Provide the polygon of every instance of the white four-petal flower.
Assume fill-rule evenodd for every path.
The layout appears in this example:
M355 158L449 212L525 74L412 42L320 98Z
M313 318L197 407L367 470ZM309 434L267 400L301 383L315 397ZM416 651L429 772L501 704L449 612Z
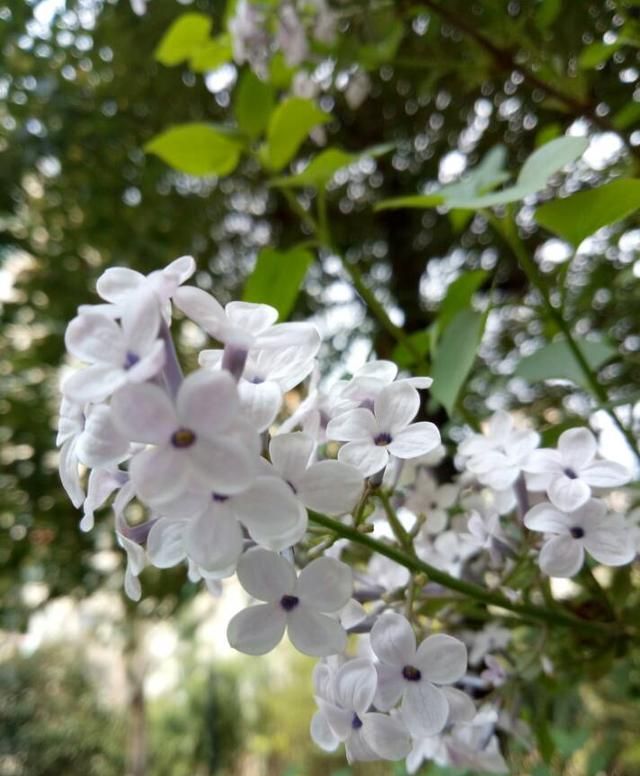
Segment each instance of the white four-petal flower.
M426 454L440 443L440 435L436 426L429 422L412 422L419 410L420 400L417 390L405 382L397 382L386 386L375 397L373 411L363 408L352 409L331 420L327 427L327 438L347 442L338 453L339 460L356 466L366 478L385 468L390 454L402 459L410 459Z
M256 473L255 450L247 446L244 438L231 433L239 405L236 384L227 372L210 373L201 370L193 373L184 380L174 402L159 386L151 384L130 384L115 393L111 404L115 423L128 439L154 446L136 454L129 463L130 475L139 498L152 505L168 501L194 487L228 495L242 491L252 482Z
M311 733L314 740L322 748L329 751L336 748L338 740L344 742L348 761L398 760L406 756L411 748L410 737L399 719L370 710L376 691L377 680L375 668L369 659L359 658L347 662L336 670L334 674L328 673L324 678L324 686L319 688L316 676L316 701L320 709L312 721Z
M541 476L542 486L555 506L566 512L576 509L582 505L590 498L593 488L603 487L608 488L623 485L629 481L631 475L624 466L614 462L603 460L596 460L597 448L596 438L588 428L572 428L562 433L558 439L557 450L543 449L532 452L524 468L528 472Z
M607 515L606 505L601 500L589 499L576 510L568 512L561 511L551 503L546 502L536 505L525 514L524 523L529 529L551 535L543 545L538 560L541 570L552 577L572 577L583 567L585 550L600 563L610 566L618 566L631 562L636 554L626 522L621 515Z
M249 607L236 614L229 624L227 634L230 645L239 651L254 655L266 654L279 643L287 629L290 641L302 653L317 657L340 653L346 645L346 633L336 617L350 599L352 591L352 571L346 564L331 558L318 558L305 567L297 579L294 566L278 554L257 547L244 553L238 564L237 573L240 583L251 596L265 603Z
M452 688L442 686L453 684L465 674L467 667L467 653L465 645L459 640L444 634L435 634L428 637L416 649L416 640L412 627L403 616L391 612L379 617L371 632L371 646L380 663L376 666L378 673L378 684L375 700L376 706L384 711L390 709L402 698L401 717L413 737L434 735L443 729L450 715L450 706L464 702L459 696L463 694Z

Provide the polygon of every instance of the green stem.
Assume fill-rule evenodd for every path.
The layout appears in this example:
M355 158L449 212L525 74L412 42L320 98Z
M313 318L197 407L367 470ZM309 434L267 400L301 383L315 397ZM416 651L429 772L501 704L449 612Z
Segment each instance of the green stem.
M409 534L404 528L391 504L388 494L380 489L376 494L382 504L384 510L391 528L398 541L409 554L414 554L413 543Z
M530 257L524 245L517 232L517 227L514 221L510 219L500 219L488 210L481 211L496 231L505 241L516 257L520 265L533 287L537 289L541 296L545 307L549 315L555 322L567 341L568 346L580 368L592 393L597 400L600 408L604 409L608 401L607 394L574 338L569 325L565 320L560 310L553 305L549 290L535 263ZM637 457L640 458L640 452L637 441L631 431L620 420L613 409L610 416Z
M451 576L401 549L391 546L322 514L309 510L309 517L311 521L339 535L390 559L414 573L423 573L432 581L448 589L456 591L489 606L495 606L518 614L524 619L536 622L540 621L602 635L609 635L613 632L611 625L607 623L585 621L560 609L550 610L527 604L514 603L500 593L490 591L480 586Z

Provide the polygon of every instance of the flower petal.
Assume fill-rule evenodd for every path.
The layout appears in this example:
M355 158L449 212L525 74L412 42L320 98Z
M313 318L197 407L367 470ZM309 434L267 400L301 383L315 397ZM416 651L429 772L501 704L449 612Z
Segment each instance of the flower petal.
M533 474L548 474L557 473L561 471L563 467L562 459L558 451L550 449L536 449L530 454L523 466L524 470Z
M137 271L122 267L113 267L104 271L97 281L96 286L97 291L101 298L109 302L116 304L122 303L131 292L142 287L145 281L145 276Z
M78 462L75 450L76 446L74 438L68 440L62 445L59 455L59 472L62 485L73 504L77 508L81 506L86 498L81 483L78 468Z
M385 467L389 460L389 455L386 448L382 446L377 446L370 440L349 442L340 448L338 454L338 458L340 462L354 466L359 470L363 477L367 477L371 476Z
M377 423L381 430L390 433L397 432L409 425L418 412L420 405L420 398L416 389L404 382L392 383L381 390L374 402L374 412Z
M382 711L387 711L397 704L406 686L406 681L403 677L399 666L385 663L376 663L376 669L378 678L375 699L375 706Z
M310 726L310 735L315 744L325 751L332 752L336 750L340 744L340 740L330 726L325 715L321 712L316 712L312 718Z
M296 588L296 594L304 604L322 612L335 612L343 608L348 602L353 591L353 575L350 567L338 560L328 557L321 557L312 561L301 571Z
M392 442L387 446L388 452L399 458L406 459L415 458L428 453L435 449L441 442L440 434L435 424L428 422L419 422L411 425L393 434Z
M416 654L416 643L414 631L406 618L396 613L388 612L378 618L372 629L370 636L371 647L376 655L382 662L399 667L412 663Z
M321 713L325 718L331 730L340 741L343 741L351 736L353 732L352 725L353 711L341 708L333 703L324 698L315 698Z
M144 384L129 384L122 387L112 398L111 405L115 425L126 438L132 441L155 444L162 444L169 443L171 436L179 426L174 407L168 395L158 385Z
M314 451L315 445L313 438L302 432L279 434L272 438L269 447L270 458L273 464L285 480L295 484L304 473L310 461Z
M570 512L582 506L589 498L591 494L591 490L588 484L580 479L574 479L569 477L564 474L560 474L552 478L547 488L547 493L551 502L562 511L566 512Z
M237 301L229 302L225 307L225 312L227 317L232 324L247 331L255 337L264 332L276 322L278 318L278 311L273 307L269 305Z
M407 683L401 707L401 717L412 736L416 738L433 735L440 732L445 726L449 713L449 706L443 691L426 681L420 681L413 683Z
M373 378L380 381L385 384L390 384L395 378L398 372L398 367L394 362L386 360L375 360L365 363L354 375L355 378Z
M289 638L294 647L304 654L316 657L328 656L342 652L346 648L347 638L346 632L338 620L308 607L302 602L287 614L287 627Z
M158 504L177 497L184 489L187 481L187 471L184 456L170 447L160 447L141 451L132 458L129 464L129 474L136 493L145 503Z
M209 572L219 572L233 567L242 553L243 545L243 538L240 526L228 507L222 504L213 503L209 509L196 518L189 521L185 536L185 544L188 555L198 566Z
M189 375L181 385L177 398L177 414L180 421L187 428L200 430L208 436L226 430L232 422L239 408L239 397L235 383L230 374L225 371L213 372L206 370L199 370Z
M394 761L402 759L409 754L412 744L408 732L400 720L380 713L367 713L362 716L363 725L362 730L362 735L367 745L382 759Z
M182 520L172 520L165 517L156 521L149 531L146 547L149 558L153 566L157 568L169 568L175 566L185 560L186 556L184 537L187 522Z
M376 692L377 676L376 670L372 662L365 658L356 658L345 663L337 672L335 678L335 689L337 703L345 709L352 710L359 714L366 712L372 703Z
M468 723L476 716L476 709L472 699L465 693L453 687L446 686L441 688L447 700L449 707L449 715L447 723Z
M229 437L221 436L217 439L207 438L201 435L197 435L195 445L178 451L187 457L191 465L190 470L193 477L201 486L216 493L228 495L242 492L251 484L255 476L255 460L250 451L240 440Z
M620 566L631 562L636 557L636 549L631 538L630 532L623 518L618 516L612 516L600 521L599 525L589 525L587 521L584 522L585 534L583 541L584 547L598 562L608 566Z
M285 611L276 604L268 603L249 607L236 614L229 623L227 630L227 638L230 645L235 649L246 654L258 656L268 653L281 641L284 634L286 623Z
M65 333L65 344L68 351L79 359L88 363L114 364L120 366L124 364L126 352L123 333L120 327L113 319L98 313L85 313L74 318L69 324Z
M105 399L124 384L126 380L126 374L124 370L110 365L101 365L97 364L79 370L69 376L65 381L62 387L64 394L76 402L83 404L100 402Z
M121 321L122 329L127 352L135 353L139 358L146 354L158 337L161 316L158 300L150 290L147 289L143 292L130 296L123 306Z
M557 445L560 454L564 465L578 471L591 462L595 456L597 451L597 445L596 440L592 432L586 428L573 428L565 431L560 435Z
M293 565L276 553L259 548L255 548L244 553L238 564L237 572L238 580L247 593L259 600L270 602L278 602L284 594L293 594L296 583L296 575Z
M446 634L436 634L430 636L423 641L418 648L416 656L416 664L420 669L424 678L429 682L440 684L452 684L460 679L465 673L467 669L467 650L463 642Z
M373 415L368 409L358 408L357 409L349 410L341 414L329 421L326 432L328 439L339 441L347 441L367 439L373 439L378 432L378 426Z
M567 578L574 576L582 567L584 560L584 552L582 544L570 536L570 535L553 537L543 545L538 560L541 570L549 576Z
M259 477L251 488L232 497L231 504L236 516L247 528L252 539L258 543L272 549L281 549L294 543L291 539L292 535L298 535L296 540L300 539L306 527L306 514L288 486L278 477Z
M354 508L362 492L364 483L363 476L357 468L348 464L337 461L325 460L312 465L307 469L295 483L298 496L308 508L331 515L338 515L348 512Z
M566 513L561 511L548 502L543 502L532 507L524 516L524 525L531 530L535 531L559 534L567 534L569 527L569 519Z
M105 405L96 405L89 413L83 433L78 437L76 452L80 461L90 467L100 467L121 461L127 454L129 450L129 443L115 426L110 408Z
M156 340L151 346L147 354L126 371L126 378L128 382L137 383L145 382L158 374L164 366L166 358L166 353L165 346L162 340Z
M629 482L631 478L629 470L624 466L616 462L601 460L603 461L595 461L580 470L580 478L591 487L604 487L608 488L621 486Z
M226 317L222 307L215 298L203 290L198 288L188 286L186 287L178 288L173 297L173 302L177 308L207 332L215 337L226 321Z
M268 381L258 384L254 384L243 379L238 386L242 413L259 434L264 431L273 423L281 408L283 396L280 388L276 382Z

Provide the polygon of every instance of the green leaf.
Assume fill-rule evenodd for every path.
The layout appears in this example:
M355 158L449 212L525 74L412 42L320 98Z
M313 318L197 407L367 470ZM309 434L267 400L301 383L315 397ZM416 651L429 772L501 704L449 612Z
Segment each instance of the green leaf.
M589 145L589 139L584 137L564 136L555 139L536 149L524 163L517 180L517 186L526 187L532 193L543 188L551 176L558 172L564 167L573 162L582 155Z
M545 228L576 246L600 228L616 223L640 209L640 179L619 179L594 189L580 192L566 198L554 200L539 207L535 215L536 221Z
M205 14L189 12L181 15L171 25L156 48L154 55L157 61L167 66L173 66L181 63L188 59L202 46L208 41L213 22L211 18Z
M489 273L483 270L466 271L449 285L445 296L439 308L437 322L439 331L443 332L455 316L462 310L469 307L472 299L473 295L486 279Z
M314 127L329 121L330 117L326 114L311 100L295 97L291 97L282 101L276 108L271 116L268 127L266 145L260 150L264 164L271 169L277 171L281 169L294 157L302 143Z
M431 374L434 382L431 390L432 396L442 404L451 416L461 391L472 368L485 326L486 315L470 310L463 310L456 315L442 335L433 364Z
M629 102L615 114L612 119L612 123L615 128L621 131L628 129L640 121L640 103L636 102Z
M243 147L241 143L208 124L202 123L190 123L175 126L155 136L144 147L147 152L155 154L176 170L196 176L216 175L223 176L232 172L237 165Z
M581 52L578 58L578 64L581 69L592 69L605 62L624 44L620 41L616 41L610 45L603 42L595 42L585 47Z
M531 382L543 381L549 379L560 379L569 380L586 388L585 377L580 366L564 339L547 344L532 354L520 360L513 375ZM574 336L575 341L592 370L597 370L617 352L613 346L604 340L588 340Z
M274 90L270 85L260 80L252 71L247 69L241 78L234 97L234 111L240 130L253 139L261 135L267 127L274 103Z
M580 137L564 136L553 140L536 150L526 161L521 170L515 185L499 191L477 196L466 196L458 190L452 193L446 187L430 195L401 197L383 201L377 205L376 210L403 208L430 208L442 204L452 209L475 210L515 202L535 193L544 187L551 176L576 159L586 150L589 141L585 138Z
M313 253L301 247L295 247L285 252L269 248L262 249L258 255L256 266L246 282L243 297L244 301L269 304L278 309L280 321L285 320L293 308L306 273L314 260Z
M209 40L194 52L190 58L190 67L195 72L200 73L216 69L229 62L232 58L232 46L229 34L223 34Z
M407 339L410 344L411 349L404 343L399 343L394 349L392 353L392 360L401 368L408 368L415 364L417 360L415 354L418 354L421 358L426 356L429 352L431 343L431 334L429 329L416 332L409 335Z
M536 12L535 18L536 24L542 30L546 29L555 22L562 8L562 0L542 0L539 7Z

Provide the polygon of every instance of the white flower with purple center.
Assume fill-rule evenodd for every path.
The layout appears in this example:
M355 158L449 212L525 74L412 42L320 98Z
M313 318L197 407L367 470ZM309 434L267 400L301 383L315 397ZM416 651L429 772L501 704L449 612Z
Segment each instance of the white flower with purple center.
M450 708L471 703L463 693L448 686L456 682L464 676L467 668L467 653L465 645L459 640L444 634L435 634L428 637L416 648L415 634L407 619L395 613L387 613L378 619L371 632L371 647L380 661L377 665L378 685L375 700L376 706L382 710L389 710L402 699L400 710L402 720L413 737L434 735L443 729L450 715Z
M399 382L384 387L375 398L372 411L364 408L350 410L331 420L327 427L327 435L329 439L348 442L340 448L337 459L357 467L366 478L387 467L390 455L403 459L409 459L424 455L439 445L441 437L436 426L429 422L412 423L419 410L420 400L417 390L407 383Z
M545 489L549 498L558 509L567 512L578 508L590 498L593 488L611 488L626 484L631 478L628 470L620 464L605 460L597 460L597 442L591 431L586 428L573 428L562 433L558 439L557 450L549 449L536 450L530 456L524 468L528 472L539 476L539 489Z
M449 516L449 509L455 504L458 497L459 489L455 484L439 484L430 472L421 467L416 472L414 486L406 498L403 506L417 516L422 515L426 518L423 530L430 534L437 534L446 528Z
M153 446L136 454L129 463L130 476L138 495L146 504L157 504L168 501L191 489L207 489L227 496L246 489L255 477L257 462L254 448L247 446L243 439L231 433L239 406L237 388L231 376L225 372L214 373L198 371L188 376L182 384L174 402L159 386L151 384L127 385L113 396L112 405L114 420L122 433L130 440Z
M307 514L285 482L274 476L260 476L246 490L230 495L204 491L187 493L158 507L158 511L163 517L151 528L147 549L153 565L162 568L173 566L188 559L209 575L228 576L234 572L244 544L242 527L246 528L250 538L258 544L273 550L281 550L298 542L304 535L307 524Z
M349 601L352 591L352 572L348 566L334 559L324 557L316 559L303 569L298 578L292 564L276 553L258 547L245 552L238 563L237 574L242 587L256 599L265 602L240 611L230 622L226 633L231 647L247 654L260 655L270 651L281 641L286 628L292 645L305 654L318 657L342 652L346 645L346 632L336 617Z
M628 526L621 515L607 514L607 508L603 501L591 499L570 513L562 511L548 501L537 505L525 514L524 523L530 530L542 532L550 536L542 546L538 560L541 570L552 577L572 577L579 572L583 565L586 551L598 562L607 566L620 566L631 562L636 554Z
M313 740L326 751L334 751L339 742L344 742L348 762L403 759L409 753L411 746L409 735L399 719L371 710L376 692L377 678L375 667L367 658L357 658L346 662L334 672L324 670L320 688L316 675L316 700L319 710L312 720L311 733Z
M124 306L120 325L110 317L96 312L83 313L70 322L65 335L65 343L69 353L91 365L72 374L62 385L63 393L80 404L102 401L119 388L128 383L142 384L159 373L165 363L165 347L163 341L158 338L160 315L157 301L148 294Z

